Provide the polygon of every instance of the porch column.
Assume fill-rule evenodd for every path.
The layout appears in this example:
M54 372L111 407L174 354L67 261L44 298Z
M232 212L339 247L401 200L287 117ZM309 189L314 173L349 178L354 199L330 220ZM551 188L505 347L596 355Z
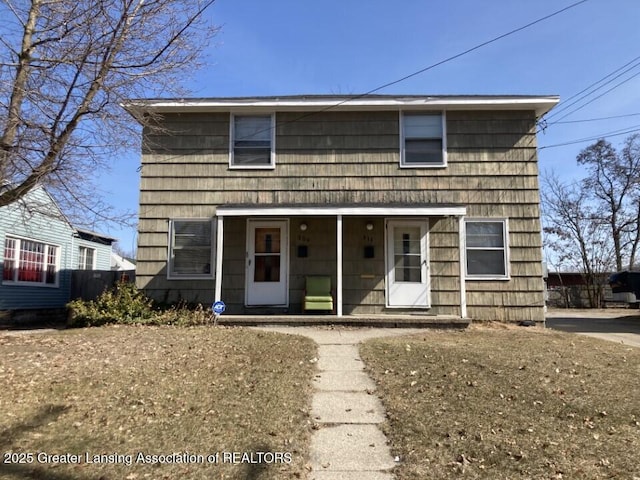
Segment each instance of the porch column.
M214 301L222 300L221 297L222 280L223 240L223 216L217 216L216 235L216 246L215 269L215 290Z
M343 277L343 228L342 215L337 215L337 272L336 301L337 305L336 308L337 316L339 317L343 316Z
M465 280L466 274L466 242L464 228L464 216L458 216L459 230L459 258L460 294L460 301L461 317L466 319L467 315L466 288Z

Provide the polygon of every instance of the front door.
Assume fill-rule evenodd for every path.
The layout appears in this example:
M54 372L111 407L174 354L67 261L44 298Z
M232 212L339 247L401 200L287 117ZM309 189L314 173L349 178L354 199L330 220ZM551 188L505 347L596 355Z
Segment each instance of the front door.
M288 220L248 220L247 236L246 295L246 306L268 305L279 306L288 306Z
M386 299L387 307L418 307L425 308L430 306L429 289L429 268L427 256L427 241L428 221L422 220L388 220L386 224L387 234L387 266Z

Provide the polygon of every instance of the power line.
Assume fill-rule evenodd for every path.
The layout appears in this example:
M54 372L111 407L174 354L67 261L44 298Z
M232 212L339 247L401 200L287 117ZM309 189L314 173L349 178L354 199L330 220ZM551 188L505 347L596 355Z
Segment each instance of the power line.
M595 82L591 84L579 92L564 100L565 103L546 116L546 120L552 118L576 103L608 84L639 65L640 62L632 66L623 72L620 73L610 80L593 91L584 95L573 102L569 103L566 103L588 91L608 78L614 75L634 63L640 60L640 55L620 67L611 72Z
M640 125L636 125L631 127L627 127L624 129L616 130L602 134L576 140L555 144L550 145L542 146L538 148L540 150L570 145L581 143L585 143L590 141L607 138L615 137L632 133L640 132Z
M364 93L351 96L341 101L323 108L317 111L304 114L294 119L282 123L279 125L286 125L291 124L317 114L326 112L345 104L351 101L360 99L384 89L397 84L459 58L486 46L519 32L587 2L589 0L580 0L550 14L546 15L526 24L467 49L459 53L446 58L398 79L388 82ZM261 133L262 131L258 131L253 134ZM270 128L263 131L271 130Z
M572 110L559 118L561 120L571 115L585 107L590 104L624 84L636 77L640 75L640 71L620 82L604 92L597 96L591 99L582 105ZM551 125L557 122L551 122L547 125Z
M449 62L497 41L519 32L539 23L555 16L588 1L589 0L581 0L566 7L531 22L527 24L500 35L457 54L449 57L403 77L385 84L355 97L355 99L377 92L388 87L402 82L408 79L423 73L436 67ZM346 100L336 105L336 106L344 103L349 100Z
M640 113L632 113L630 114L625 114L612 116L592 118L588 119L569 120L565 121L557 121L551 123L553 124L571 124L578 123L593 122L607 120L636 116L640 116Z

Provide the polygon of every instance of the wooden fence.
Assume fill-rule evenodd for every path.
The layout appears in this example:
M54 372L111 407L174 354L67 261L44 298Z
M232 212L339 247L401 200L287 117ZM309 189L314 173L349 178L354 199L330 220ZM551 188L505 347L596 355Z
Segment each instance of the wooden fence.
M97 270L76 270L72 272L71 287L71 299L95 300L102 292L118 283L125 282L135 283L135 270L125 271Z

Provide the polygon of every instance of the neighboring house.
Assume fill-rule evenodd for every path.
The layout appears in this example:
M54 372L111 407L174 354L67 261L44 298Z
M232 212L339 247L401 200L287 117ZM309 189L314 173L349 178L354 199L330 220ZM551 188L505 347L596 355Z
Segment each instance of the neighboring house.
M0 310L18 310L63 308L70 298L71 276L72 270L91 270L110 269L111 245L116 239L73 227L52 198L43 187L36 187L22 199L8 206L0 207L0 261L2 261L2 281L0 285Z
M111 270L118 271L134 271L136 267L134 259L129 259L118 254L112 251L111 256L111 262L110 266Z
M144 129L136 283L150 296L165 303L183 300L208 304L221 298L227 305L226 314L301 313L306 276L330 276L336 315L418 313L500 321L544 320L544 304L536 133L536 120L559 101L556 96L403 96L371 95L352 98L347 96L303 96L195 99L151 99L132 101L126 106L134 116L151 115L160 129Z

